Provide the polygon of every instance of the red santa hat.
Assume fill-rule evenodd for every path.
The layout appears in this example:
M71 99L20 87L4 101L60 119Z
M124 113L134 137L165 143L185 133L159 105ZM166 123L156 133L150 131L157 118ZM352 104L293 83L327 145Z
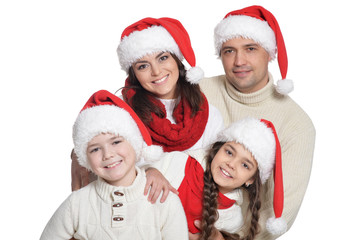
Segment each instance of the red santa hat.
M189 36L186 30L178 20L170 18L145 18L127 27L122 34L120 43L117 49L118 56L121 67L124 71L128 72L130 66L137 60L145 56L146 55L164 51L170 52L176 55L182 62L184 57L191 67L188 71L187 69L186 78L190 83L197 84L203 78L204 74L202 69L196 66L196 59L191 44Z
M233 11L227 14L221 22L215 27L214 36L215 46L218 56L219 54L223 43L231 39L241 37L253 40L262 46L269 54L272 60L277 56L282 79L278 81L276 88L278 92L285 95L293 91L293 84L292 80L286 79L288 64L287 53L283 37L280 28L276 19L271 12L260 6L252 6Z
M143 123L132 109L122 100L118 97L105 90L100 90L92 95L86 103L77 118L73 126L73 133L74 151L78 158L79 164L90 170L91 170L90 166L87 160L86 152L89 140L102 133L111 133L122 137L130 143L136 152L137 160L143 157L145 161L155 161L159 159L163 153L162 148L159 146L152 145L152 140L148 131Z
M220 133L219 136L218 141L223 141L225 142L234 141L243 145L247 150L251 152L258 164L258 167L262 184L264 184L271 174L273 169L274 185L274 195L273 204L275 216L268 219L266 225L268 231L275 235L279 235L287 231L287 223L282 217L284 198L283 183L282 168L281 149L277 134L273 124L269 121L262 119L261 120L253 118L245 118L232 124Z

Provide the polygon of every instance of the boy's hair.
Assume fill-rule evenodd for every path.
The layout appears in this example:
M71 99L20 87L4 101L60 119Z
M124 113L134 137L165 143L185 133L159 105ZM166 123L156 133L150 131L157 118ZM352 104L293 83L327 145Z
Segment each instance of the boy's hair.
M161 118L165 118L165 112L154 102L158 101L153 94L144 89L139 82L135 75L134 71L131 66L129 69L128 85L122 89L124 99L134 110L143 122L147 124L152 121L151 112L152 112ZM200 88L198 84L192 84L186 80L186 72L185 67L175 54L170 53L176 62L179 70L179 78L177 82L177 90L180 94L180 96L185 98L188 102L192 110L192 116L194 116L199 110L203 102L202 94ZM132 97L128 97L127 92L132 89L136 92ZM152 101L148 100L152 98Z
M217 213L219 189L213 178L211 171L211 164L215 156L219 150L226 142L216 142L210 149L206 157L206 167L204 175L203 203L201 227L201 234L200 239L203 240L210 239L215 233L215 223L218 218L218 211ZM261 206L260 196L261 180L259 175L259 171L257 170L254 176L254 180L253 184L248 187L243 186L248 193L249 199L249 206L248 208L251 213L251 224L248 233L242 240L253 240L258 231L259 227L258 221L259 219L259 210ZM225 231L221 231L224 238L229 240L236 239L241 239L239 235L230 233Z

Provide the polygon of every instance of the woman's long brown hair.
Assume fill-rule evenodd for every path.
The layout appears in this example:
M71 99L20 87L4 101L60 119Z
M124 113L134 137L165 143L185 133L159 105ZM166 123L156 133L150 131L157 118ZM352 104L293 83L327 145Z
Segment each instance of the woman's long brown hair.
M165 114L160 107L156 105L153 101L149 101L150 97L156 101L155 95L149 92L142 87L135 75L135 72L131 66L129 69L129 79L128 77L129 85L123 88L127 91L127 89L135 89L135 94L130 100L125 93L123 97L126 103L128 103L137 114L144 123L147 124L152 121L151 112L155 113L159 117L164 118ZM200 107L203 102L202 94L200 88L198 84L192 84L186 80L186 72L185 67L183 64L174 54L170 53L176 62L179 69L179 78L177 82L177 91L179 92L180 96L185 98L188 102L192 110L192 117L199 111Z

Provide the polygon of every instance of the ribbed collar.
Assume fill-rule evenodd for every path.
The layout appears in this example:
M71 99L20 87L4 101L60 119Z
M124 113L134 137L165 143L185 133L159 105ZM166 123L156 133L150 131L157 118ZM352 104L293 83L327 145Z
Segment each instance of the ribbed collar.
M113 201L113 196L114 192L120 192L124 194L125 200L127 202L129 202L137 200L143 194L146 181L145 172L136 166L137 175L134 181L131 186L125 187L119 186L119 187L111 185L105 182L102 178L98 177L98 179L95 185L96 191L100 198L102 198L105 202L109 203Z
M256 104L265 100L269 98L274 92L274 83L272 75L269 72L269 80L266 86L260 90L253 93L247 93L247 94L239 92L238 90L225 79L224 78L225 82L226 90L230 97L236 101L246 105L249 105Z

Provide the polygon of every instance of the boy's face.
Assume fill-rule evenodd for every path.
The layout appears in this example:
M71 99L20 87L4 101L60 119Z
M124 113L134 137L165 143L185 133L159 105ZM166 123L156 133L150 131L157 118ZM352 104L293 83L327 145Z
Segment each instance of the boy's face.
M88 143L87 152L87 157L91 168L94 173L98 176L102 178L107 182L112 185L117 186L128 186L132 184L136 176L135 164L136 158L136 154L134 149L129 142L122 137L107 133L105 134L100 134L96 136Z
M253 184L253 177L256 172L258 168L257 162L249 151L245 149L243 145L235 142L226 142L220 149L215 156L211 164L211 169L212 175L214 180L218 186L219 191L224 194L233 190L236 188L240 187L244 184Z

